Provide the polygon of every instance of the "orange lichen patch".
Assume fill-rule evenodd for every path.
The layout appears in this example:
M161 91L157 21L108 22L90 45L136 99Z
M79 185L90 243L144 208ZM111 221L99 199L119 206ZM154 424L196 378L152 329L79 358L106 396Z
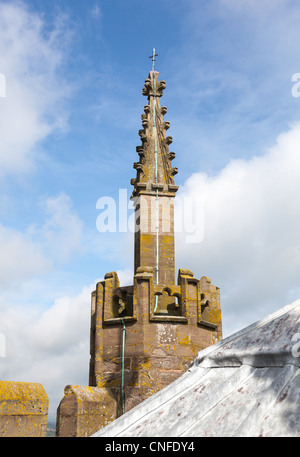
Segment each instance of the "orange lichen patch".
M202 319L206 320L212 323L218 324L221 323L221 312L220 308L209 308L203 313L202 314Z
M186 336L182 338L181 339L179 334L178 333L179 344L182 345L190 345L190 340L189 336Z

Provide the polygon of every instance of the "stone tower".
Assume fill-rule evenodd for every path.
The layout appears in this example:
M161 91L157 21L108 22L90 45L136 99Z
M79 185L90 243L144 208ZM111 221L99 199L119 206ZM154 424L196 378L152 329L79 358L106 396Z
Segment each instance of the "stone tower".
M148 100L142 115L142 128L139 132L142 144L136 147L139 159L133 166L136 171L136 177L130 181L134 187L132 195L135 204L136 220L134 251L134 280L132 286L120 287L116 272L106 273L104 281L99 282L92 296L91 352L90 371L90 385L107 388L119 406L118 414L128 410L181 375L195 357L198 351L214 343L221 338L221 320L219 288L213 286L208 278L195 279L191 271L184 269L179 270L177 286L175 282L174 224L174 199L178 188L173 181L178 169L171 165L176 154L168 150L173 138L167 135L170 124L163 119L168 109L160 103L166 83L158 80L159 72L152 70L145 82L142 93Z
M142 128L139 132L142 144L136 147L139 159L133 166L136 171L136 177L130 181L133 186L132 198L135 206L134 272L133 285L121 287L116 272L110 272L97 284L92 296L90 344L90 364L89 385L93 394L101 397L97 428L101 428L148 397L169 384L184 373L199 351L221 339L222 332L219 288L213 285L207 276L197 280L191 271L186 269L179 269L177 285L175 281L174 227L174 200L178 187L173 182L178 169L171 165L176 155L168 150L173 138L167 135L170 124L163 119L168 109L159 102L166 84L158 79L159 73L154 70L154 55L153 51L153 66L143 88L143 94L148 100L142 115ZM65 405L71 392L80 396L75 388L65 390Z

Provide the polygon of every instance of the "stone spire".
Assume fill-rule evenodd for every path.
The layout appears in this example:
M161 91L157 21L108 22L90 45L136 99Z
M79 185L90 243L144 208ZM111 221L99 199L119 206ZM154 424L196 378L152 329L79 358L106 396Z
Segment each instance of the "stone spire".
M144 108L144 112L141 117L143 129L139 130L139 134L142 142L136 149L140 160L133 165L137 172L136 178L132 179L131 183L134 187L132 196L135 197L144 194L155 194L157 190L160 195L166 195L173 196L179 187L174 185L174 177L178 171L176 167L172 167L172 161L175 157L175 153L169 151L169 146L172 142L172 137L167 135L167 131L171 124L163 119L168 109L164 106L160 106L160 99L166 86L165 81L158 81L159 72L152 70L145 82L142 93L148 98L148 103Z
M154 283L159 284L175 284L174 217L174 198L178 187L174 183L174 177L177 173L177 168L171 166L175 156L174 152L169 152L169 146L172 142L172 137L167 135L170 123L164 120L164 115L167 111L166 106L160 106L160 98L166 85L165 81L158 81L159 73L154 68L155 50L153 50L153 65L148 77L145 81L142 93L148 100L148 104L144 108L144 112L141 117L143 129L138 130L142 143L137 149L140 160L133 165L137 172L136 178L132 179L131 183L134 187L132 198L134 202L136 214L135 221L135 273L139 267L152 267L154 274Z

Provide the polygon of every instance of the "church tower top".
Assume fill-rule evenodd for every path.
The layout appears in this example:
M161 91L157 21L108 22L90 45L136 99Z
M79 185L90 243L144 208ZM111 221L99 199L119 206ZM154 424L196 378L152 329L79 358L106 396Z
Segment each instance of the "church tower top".
M89 387L67 385L65 395L59 406L57 424L57 436L89 436L144 400L168 385L184 373L199 351L221 339L222 332L219 288L213 285L205 275L199 281L189 269L179 269L177 283L175 283L174 214L175 193L178 188L173 182L177 169L170 166L175 154L168 150L173 139L165 134L170 124L162 119L167 110L159 102L166 82L158 80L159 73L155 69L155 49L152 58L152 70L145 82L143 93L148 99L142 118L143 129L139 132L143 144L136 148L141 160L133 165L138 174L134 181L133 202L135 210L134 255L134 275L132 285L121 286L116 271L107 272L103 280L98 282L91 296L90 366Z
M171 161L175 158L175 153L169 151L169 146L172 142L172 137L166 133L170 126L169 122L164 120L164 116L168 109L164 106L160 106L160 97L162 97L166 84L164 80L158 81L159 73L155 69L155 57L159 54L155 54L155 49L153 49L152 60L152 68L145 82L142 92L148 99L148 104L144 106L144 112L141 116L142 120L142 129L138 131L142 144L136 148L140 160L132 165L137 171L136 178L132 179L131 183L134 187L132 196L136 197L143 194L152 195L156 194L163 195L174 196L179 187L174 184L174 177L178 171L176 167L172 167Z

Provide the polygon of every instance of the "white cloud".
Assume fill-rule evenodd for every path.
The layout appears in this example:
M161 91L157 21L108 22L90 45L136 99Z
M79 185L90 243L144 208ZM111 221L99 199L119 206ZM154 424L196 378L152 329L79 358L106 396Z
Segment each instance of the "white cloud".
M40 244L35 242L28 236L14 229L6 227L0 224L0 250L1 254L0 263L0 282L2 290L7 287L10 287L19 283L37 274L45 273L49 270L51 263L44 255L43 250Z
M84 288L77 294L57 298L51 306L42 312L37 307L20 307L0 308L0 333L5 336L6 346L6 358L0 358L2 378L9 380L39 382L44 386L50 401L49 414L51 420L55 419L56 410L64 394L64 387L69 384L88 385L89 367L90 318L91 306L91 294L100 278ZM127 283L132 285L132 278L129 271L117 270L121 284ZM47 284L43 291L47 294Z
M45 241L47 248L51 250L53 256L62 261L67 261L72 253L80 248L81 236L82 236L83 222L72 209L72 203L70 197L62 192L61 194L56 197L50 197L43 199L42 203L45 207L45 211L48 217L41 230L41 236Z
M37 321L33 322L31 328L24 330L27 336L27 339L32 347L30 354L37 350L41 353L49 353L55 355L72 352L79 347L82 341L88 341L89 338L90 312L91 293L96 284L86 287L76 296L67 296L56 299L52 307L45 311Z
M67 118L63 106L64 99L69 95L70 87L57 75L64 55L62 43L66 43L67 30L66 26L58 22L49 34L44 31L44 24L40 17L28 11L25 5L21 2L4 3L0 2L0 72L4 75L6 83L6 97L1 99L0 108L0 161L1 175L8 173L19 173L30 170L35 162L38 143L55 130L66 127ZM61 39L64 32L64 40Z
M1 333L5 336L6 346L6 358L0 358L2 378L9 380L15 380L42 383L50 400L49 414L53 420L59 402L62 398L65 385L70 384L79 384L88 385L90 312L91 306L90 296L95 284L83 288L79 295L61 297L55 300L54 304L42 313L36 308L29 308L13 307L0 309L1 314L0 323Z
M299 150L300 138L300 124L295 124L290 130L278 136L276 144L262 155L248 160L232 160L219 174L211 177L204 173L195 173L186 182L181 191L184 196L204 196L204 240L198 244L184 244L184 234L177 234L177 262L180 267L190 268L198 276L208 275L213 283L221 287L221 294L224 328L227 335L300 297L299 275L300 267L300 202L298 196L300 192L300 154Z
M117 270L118 278L119 278L120 286L134 285L133 284L133 277L134 275L133 270L129 269L125 269L123 270ZM132 251L131 254L133 255Z
M16 285L20 286L30 279L50 272L55 262L67 262L73 254L81 249L83 222L73 210L70 197L63 193L55 197L49 197L42 199L42 204L44 208L45 218L45 222L39 225L35 224L28 227L22 232L12 227L7 227L0 223L0 249L1 253L0 264L0 283L3 290Z

